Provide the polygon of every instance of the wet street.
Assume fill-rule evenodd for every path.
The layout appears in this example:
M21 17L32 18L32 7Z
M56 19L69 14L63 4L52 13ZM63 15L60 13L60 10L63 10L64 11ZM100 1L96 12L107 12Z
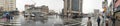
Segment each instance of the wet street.
M25 20L25 17L21 14L17 16L15 16L13 23L16 23L11 25L16 26L64 26L64 23L62 22L64 22L62 18L60 16L56 15L48 15L48 16L47 20L41 20L44 18L40 17L36 18L36 21L31 20L29 21ZM86 17L82 17L84 18L77 19L77 21L76 22L78 21L80 23L79 26L87 26L87 24L88 18ZM92 24L93 26L97 26L97 22L95 21L94 17L91 18ZM76 24L76 23L75 23L75 24Z
M82 21L81 26L87 26L88 18L86 17L81 19L83 20ZM91 19L92 23L92 26L97 26L97 20L96 22L95 17L92 17Z
M21 26L55 26L53 25L58 26L59 26L63 25L63 21L61 19L57 14L57 16L55 15L49 15L48 18L48 20L41 21L41 20L34 21L26 22L24 17L20 17L19 19L21 20Z
M78 19L75 19L77 23L74 23L74 25L72 24L70 26L72 25L72 26L87 26L87 22L88 22L88 17L78 18ZM95 17L91 17L92 26L97 26L97 21L95 20ZM77 25L78 23L79 25ZM74 21L75 22L75 21ZM79 24L80 23L80 24ZM75 25L76 24L76 25Z
M18 15L20 16L17 21L18 21L19 24L20 21L20 25L18 24L17 24L15 25L22 26L63 26L63 21L60 16L56 15L49 15L47 20L42 21L44 20L41 21L40 19L36 21L33 21L27 22L23 16L22 15ZM88 18L86 17L82 18L80 18L82 19L78 21L81 21L81 26L87 26L87 24ZM91 19L93 26L97 26L97 22L95 20L93 16Z

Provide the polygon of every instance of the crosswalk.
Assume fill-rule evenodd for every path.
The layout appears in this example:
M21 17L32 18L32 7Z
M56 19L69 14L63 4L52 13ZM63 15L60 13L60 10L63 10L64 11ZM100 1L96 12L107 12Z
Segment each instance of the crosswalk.
M21 24L21 22L17 20L20 20L17 18L20 18L15 16L13 20L10 20L10 22L5 21L7 22L0 22L0 25L4 25L15 26L20 26Z
M22 23L15 21L17 22L13 21L15 22L6 23L8 22L0 22L0 25L7 25L14 26L12 25L16 26L20 26L21 24Z

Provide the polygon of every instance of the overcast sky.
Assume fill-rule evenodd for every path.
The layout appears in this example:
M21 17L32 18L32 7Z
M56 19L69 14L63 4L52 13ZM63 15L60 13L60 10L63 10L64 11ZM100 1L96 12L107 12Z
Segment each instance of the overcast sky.
M36 3L36 6L46 5L50 7L48 8L51 10L53 10L57 12L61 12L61 10L62 10L64 6L63 7L64 3L63 0L16 0L16 5L19 10L22 11L24 10L24 5L27 4L32 4ZM83 0L83 13L89 13L93 12L94 9L100 9L101 12L102 10L102 1L104 0ZM112 0L108 0L110 1Z

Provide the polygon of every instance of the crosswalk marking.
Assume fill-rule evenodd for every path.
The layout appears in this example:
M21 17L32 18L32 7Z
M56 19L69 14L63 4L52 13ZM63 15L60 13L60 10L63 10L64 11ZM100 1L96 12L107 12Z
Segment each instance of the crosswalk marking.
M3 24L6 25L22 25L20 24Z
M0 25L3 25L5 23L0 23Z
M21 23L19 22L14 22L12 23L5 23L7 24L3 23L0 23L0 25L21 25Z
M9 22L12 23L21 23L19 22Z
M15 25L22 25L20 24L12 24Z
M15 25L20 26L21 24L21 22L16 20L19 20L16 18L10 21L10 23L2 22L0 22L0 25Z

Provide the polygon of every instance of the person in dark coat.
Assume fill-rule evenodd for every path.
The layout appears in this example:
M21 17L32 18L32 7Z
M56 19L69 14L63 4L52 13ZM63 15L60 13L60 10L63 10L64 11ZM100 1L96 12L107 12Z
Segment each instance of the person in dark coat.
M99 16L97 19L98 26L100 26L100 22L101 20Z
M115 26L115 22L116 20L113 16L111 19L113 24L111 25L114 26Z
M9 21L10 19L10 15L8 14L6 14L6 17Z

